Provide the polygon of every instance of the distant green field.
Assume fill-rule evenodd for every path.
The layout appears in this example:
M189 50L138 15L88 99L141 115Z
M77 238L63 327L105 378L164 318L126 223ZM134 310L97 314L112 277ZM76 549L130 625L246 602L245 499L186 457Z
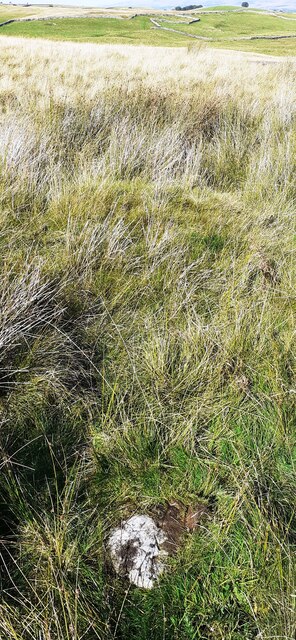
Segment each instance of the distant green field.
M276 40L248 40L236 42L232 41L227 42L222 41L210 44L216 48L236 50L248 52L255 52L259 54L278 56L296 56L296 38L278 41Z
M164 46L175 46L188 44L192 40L184 36L159 29L154 29L149 17L143 16L130 20L124 20L113 18L79 18L51 19L47 21L25 22L14 23L1 28L1 34L26 37L47 38L57 40L69 40L87 42L92 42L142 44Z
M201 13L199 22L188 24L195 14L172 15L167 13L138 16L128 19L119 19L111 17L102 18L80 17L51 18L47 20L27 22L17 22L1 27L0 35L6 35L87 42L143 44L159 46L185 46L199 41L199 37L207 39L209 46L257 52L276 55L296 55L296 19L289 14L288 19L284 16L261 12L250 11L234 12L232 7L219 7L226 13ZM24 8L16 8L1 7L0 12L1 21L30 14L31 10ZM250 38L261 37L290 36L290 39L270 39L254 40ZM151 18L158 22L160 29L151 22Z
M202 15L200 21L190 25L182 25L182 29L185 29L189 33L211 37L217 39L224 39L244 36L263 35L281 35L296 34L296 21L283 20L282 18L271 15L251 13L226 13L222 15L218 14Z

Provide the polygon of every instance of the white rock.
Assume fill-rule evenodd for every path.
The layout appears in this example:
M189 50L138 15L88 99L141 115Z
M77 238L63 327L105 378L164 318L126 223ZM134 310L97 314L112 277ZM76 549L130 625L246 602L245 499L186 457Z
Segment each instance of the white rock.
M160 576L164 569L164 563L163 561L168 554L165 550L161 548L167 538L164 532L155 523L152 518L146 515L136 515L122 523L121 527L113 531L109 539L108 544L112 561L115 569L118 574L128 577L131 583L139 587L150 589L152 588L156 579Z

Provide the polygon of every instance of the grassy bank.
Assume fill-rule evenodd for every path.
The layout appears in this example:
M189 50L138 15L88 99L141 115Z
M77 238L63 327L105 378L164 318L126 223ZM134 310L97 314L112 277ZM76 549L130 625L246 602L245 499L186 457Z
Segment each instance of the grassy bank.
M156 57L154 48L112 47L6 39L0 50L0 158L1 242L0 513L1 640L112 640L291 639L295 636L295 309L295 66L291 63L264 65L238 54L235 59L219 52L165 49ZM127 585L112 572L104 544L111 528L132 513L152 513L156 505L177 499L188 505L202 500L212 516L184 542L157 587L148 592Z

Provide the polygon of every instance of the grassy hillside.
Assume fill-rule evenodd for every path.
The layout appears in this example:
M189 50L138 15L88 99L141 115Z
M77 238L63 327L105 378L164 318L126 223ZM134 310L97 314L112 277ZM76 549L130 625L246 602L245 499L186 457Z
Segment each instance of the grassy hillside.
M7 38L0 48L0 119L1 277L0 476L0 640L197 640L247 640L295 637L296 447L295 424L295 67L290 63L262 65L255 58L205 51L148 48L30 41ZM188 505L199 499L210 512L209 520L185 539L158 585L151 592L132 587L112 572L105 546L110 529L132 513L153 513L156 506L177 499Z
M185 25L185 30L191 33L199 34L217 39L221 39L226 40L227 38L257 35L281 35L296 34L296 18L291 20L284 21L282 18L267 14L245 13L236 13L230 14L226 11L223 15L217 14L202 15L200 22L189 25Z
M47 38L55 40L75 40L87 42L119 43L140 44L150 44L162 46L167 46L174 45L176 41L180 45L186 46L190 40L184 36L154 29L149 17L145 16L140 16L130 20L123 20L115 18L69 18L54 20L18 23L13 24L2 27L0 34L42 38Z
M29 22L17 22L0 27L0 35L22 36L60 40L71 40L106 43L150 44L160 46L187 46L191 43L208 42L209 46L252 51L276 55L294 55L296 51L296 19L291 13L289 17L264 11L258 11L222 8L223 7L186 13L174 12L158 12L154 14L147 11L138 10L136 15L134 10L108 10L48 8L30 8L1 7L2 20L13 17L15 10L15 17L50 17L46 20ZM201 21L189 24L194 17L199 17ZM289 36L292 38L281 40L280 36Z

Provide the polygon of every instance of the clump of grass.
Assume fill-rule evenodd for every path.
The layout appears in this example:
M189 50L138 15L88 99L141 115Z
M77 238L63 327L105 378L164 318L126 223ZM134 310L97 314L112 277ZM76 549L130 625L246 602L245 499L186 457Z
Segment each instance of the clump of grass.
M157 78L151 76L149 51L139 49L136 59L129 50L97 49L90 47L87 67L80 76L84 48L63 46L64 70L50 56L53 45L43 44L35 59L35 44L18 43L17 50L2 48L0 161L1 234L0 401L1 610L0 637L6 640L74 640L99 638L170 639L220 638L224 640L279 637L289 640L295 635L295 409L294 280L294 185L293 176L295 120L291 105L296 86L289 65L280 70L247 63L243 83L234 64L226 56L218 69L210 52L202 52L204 66L198 83L194 55L164 52ZM212 518L183 545L156 589L148 593L129 587L111 572L104 544L107 533L122 518L137 511L152 512L155 505L176 498L188 505L198 498L210 506ZM20 109L29 82L33 96L25 114ZM12 82L8 77L19 51L24 52ZM110 61L104 76L95 81L107 55ZM49 99L43 88L44 75L50 87ZM273 88L285 90L280 101Z

